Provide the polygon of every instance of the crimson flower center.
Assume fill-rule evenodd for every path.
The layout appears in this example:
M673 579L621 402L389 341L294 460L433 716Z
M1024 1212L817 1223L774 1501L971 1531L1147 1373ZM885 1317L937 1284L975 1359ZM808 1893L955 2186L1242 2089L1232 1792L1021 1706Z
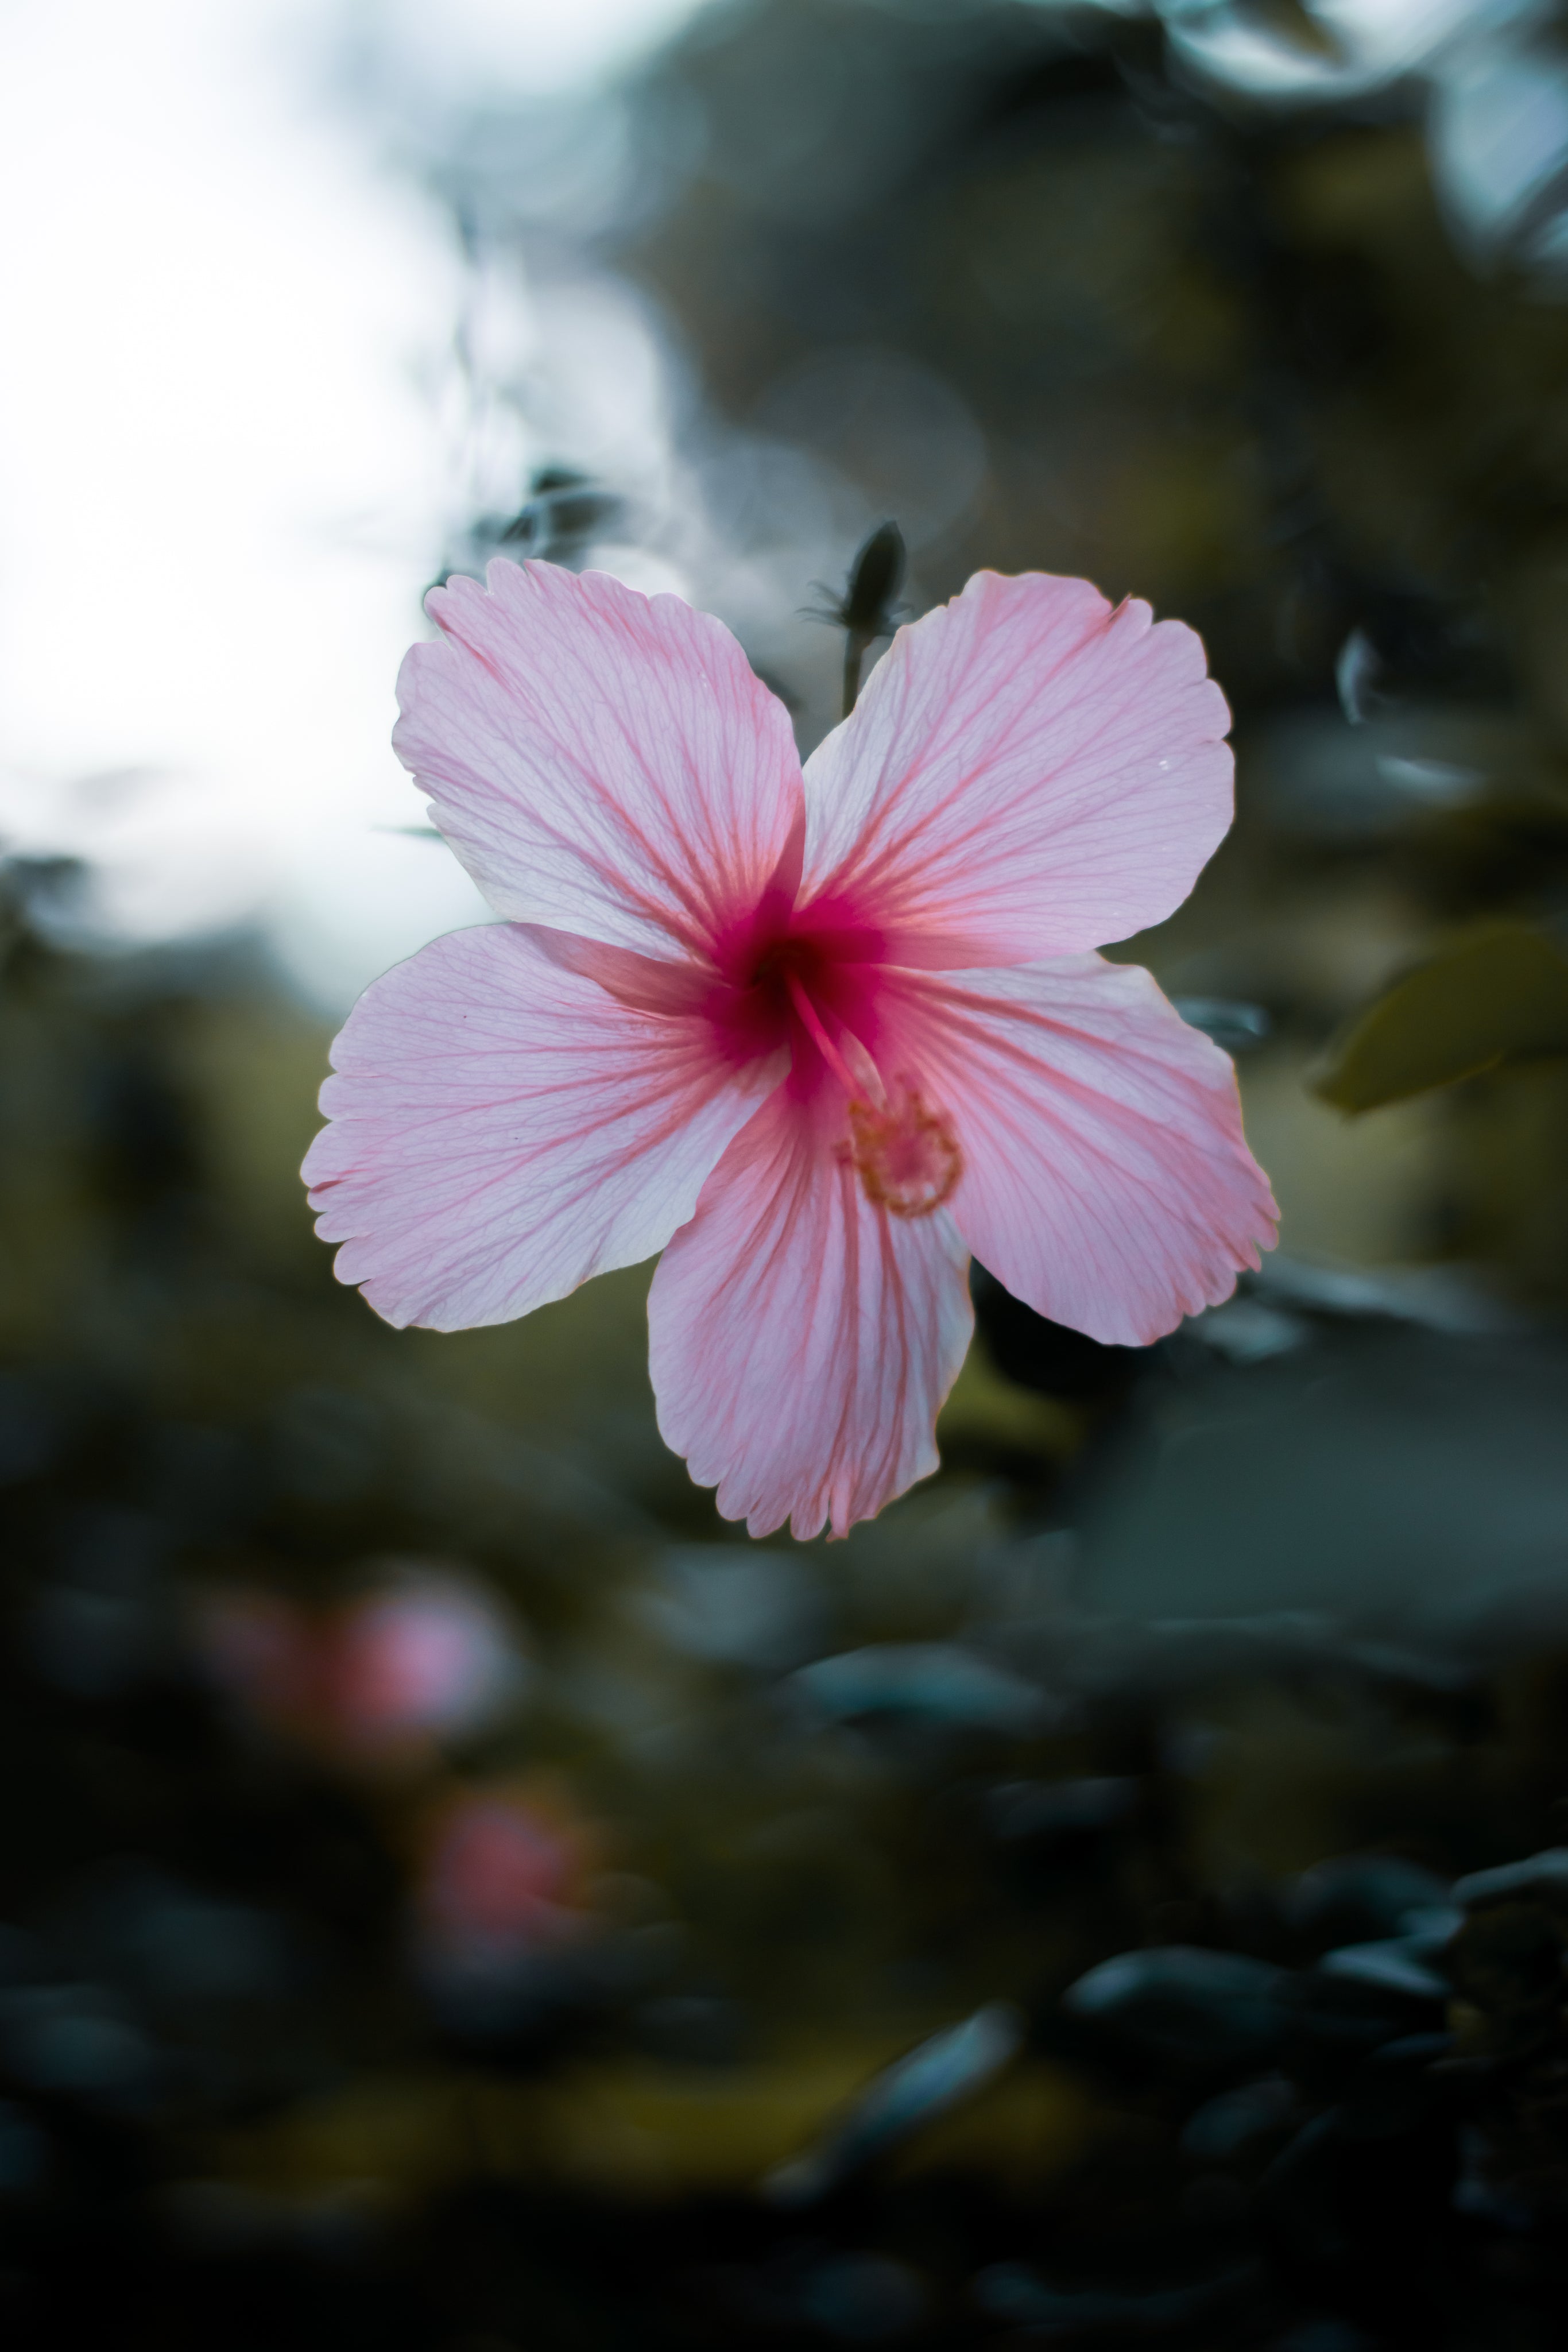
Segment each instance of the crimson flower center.
M904 1219L930 1214L950 1197L962 1174L963 1158L950 1116L928 1101L916 1076L903 1066L890 1026L880 964L858 932L786 927L745 939L727 959L727 982L715 1017L727 1052L741 1060L789 1047L789 1091L803 1103L818 1103L841 1126L833 1148L839 1163L854 1168L868 1202Z

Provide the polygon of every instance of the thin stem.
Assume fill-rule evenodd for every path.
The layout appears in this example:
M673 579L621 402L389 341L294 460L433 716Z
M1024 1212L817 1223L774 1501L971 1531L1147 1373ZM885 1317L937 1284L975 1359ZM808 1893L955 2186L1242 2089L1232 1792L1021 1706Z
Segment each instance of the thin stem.
M842 717L847 719L854 708L860 688L862 661L870 641L858 633L852 631L847 634L845 650L842 697Z

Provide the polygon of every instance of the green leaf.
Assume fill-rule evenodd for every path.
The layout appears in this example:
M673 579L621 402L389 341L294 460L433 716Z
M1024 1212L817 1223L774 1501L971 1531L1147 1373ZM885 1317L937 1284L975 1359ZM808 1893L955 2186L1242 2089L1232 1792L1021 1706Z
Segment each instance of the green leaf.
M1568 1053L1568 956L1546 933L1511 925L1473 935L1407 973L1362 1015L1339 1044L1315 1091L1346 1112L1359 1112L1406 1098L1499 1066Z

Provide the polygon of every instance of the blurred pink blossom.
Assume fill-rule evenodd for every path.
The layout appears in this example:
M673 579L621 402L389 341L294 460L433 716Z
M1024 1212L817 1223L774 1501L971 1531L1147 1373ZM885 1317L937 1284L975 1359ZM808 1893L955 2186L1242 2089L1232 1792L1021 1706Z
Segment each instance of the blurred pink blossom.
M465 1790L446 1802L434 1821L415 1888L422 1936L434 1956L471 1962L503 1963L577 1940L595 1924L580 1899L590 1840L563 1803L536 1790L503 1787Z
M257 1719L340 1758L366 1762L407 1752L480 1728L519 1690L526 1671L515 1633L498 1608L481 1589L455 1574L405 1570L386 1586L330 1612L309 1612L270 1594L238 1589L208 1597L199 1614L199 1645L214 1678Z
M371 1596L340 1613L332 1628L326 1664L326 1702L344 1738L365 1746L426 1734L437 1737L460 1733L487 1720L518 1684L518 1658L498 1612L482 1592L455 1580L429 1577Z
M1073 580L978 573L956 600L899 632L852 714L800 768L786 715L721 624L667 594L648 600L607 576L499 562L429 596L441 637L409 653L400 681L399 753L432 794L432 815L506 923L440 939L370 988L340 1033L305 1176L338 1269L389 1321L449 1329L507 1320L664 1248L650 1299L652 1370L664 1436L751 1532L842 1533L936 1465L934 1421L969 1342L968 1251L1038 1311L1107 1342L1146 1343L1223 1297L1274 1236L1275 1203L1246 1145L1228 1059L1177 1017L1147 973L1091 951L1165 919L1186 896L1231 817L1228 713L1193 632Z

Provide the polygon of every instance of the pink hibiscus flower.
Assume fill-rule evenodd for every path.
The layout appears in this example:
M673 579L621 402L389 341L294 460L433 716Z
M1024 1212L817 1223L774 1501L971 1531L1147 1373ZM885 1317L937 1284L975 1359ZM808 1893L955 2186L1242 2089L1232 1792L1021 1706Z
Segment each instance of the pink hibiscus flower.
M1274 1237L1275 1203L1245 1143L1229 1060L1177 1016L1146 972L1091 952L1169 915L1225 833L1232 810L1227 708L1194 633L1073 579L978 573L954 602L900 631L853 712L800 768L787 717L722 625L668 594L647 599L605 575L499 562L429 596L440 639L410 651L400 679L399 754L429 793L438 826L505 922L442 938L371 986L338 1038L305 1176L338 1269L389 1322L448 1329L507 1321L663 1248L650 1297L651 1368L664 1439L751 1532L842 1533L936 1466L934 1422L971 1339L968 1252L1040 1313L1108 1342L1147 1343L1229 1290Z

